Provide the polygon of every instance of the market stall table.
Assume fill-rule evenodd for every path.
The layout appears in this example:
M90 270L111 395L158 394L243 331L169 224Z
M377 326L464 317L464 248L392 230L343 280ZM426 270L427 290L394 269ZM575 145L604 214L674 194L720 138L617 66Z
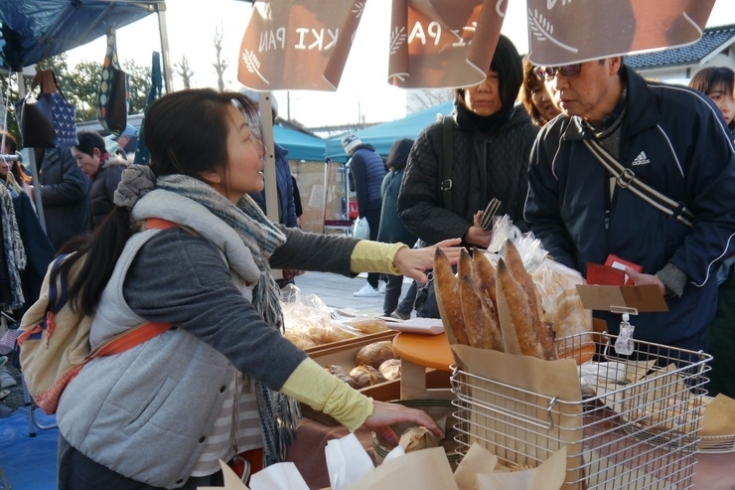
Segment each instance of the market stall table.
M453 397L450 390L444 389L439 390L427 388L426 381L426 368L432 368L440 371L451 372L450 366L455 362L445 333L437 335L429 335L399 332L393 340L393 348L401 360L400 399L430 398L444 398Z

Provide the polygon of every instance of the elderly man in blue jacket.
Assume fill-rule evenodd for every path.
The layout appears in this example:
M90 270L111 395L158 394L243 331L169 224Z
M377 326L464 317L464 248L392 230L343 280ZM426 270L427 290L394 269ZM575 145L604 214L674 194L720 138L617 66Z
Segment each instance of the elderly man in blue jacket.
M649 82L624 65L621 56L558 67L539 67L536 74L549 85L563 113L540 131L530 157L529 189L524 216L554 259L585 274L587 263L604 264L610 253L643 267L641 272L625 269L634 284L657 284L667 300L669 312L642 313L632 319L636 339L694 350L707 349L707 328L717 309L717 264L735 247L735 148L717 108L703 94L681 87ZM624 167L627 178L632 176L679 204L672 216L632 192L623 178L616 181L593 153L591 143L596 143ZM619 315L594 313L607 321L609 332L618 334ZM691 220L681 219L684 206L691 212Z

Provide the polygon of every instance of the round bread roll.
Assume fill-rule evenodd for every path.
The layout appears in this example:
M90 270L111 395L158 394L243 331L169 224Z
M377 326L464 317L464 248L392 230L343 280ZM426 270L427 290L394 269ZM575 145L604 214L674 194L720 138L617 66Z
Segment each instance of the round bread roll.
M398 359L390 359L385 361L379 366L378 370L386 379L390 381L395 380L400 378L401 372L400 368L401 366L401 361Z
M363 347L357 352L355 360L358 366L367 365L371 366L376 369L384 362L387 360L396 358L396 356L392 346L392 342L388 341L381 341Z
M370 386L386 381L382 374L376 369L371 366L362 365L364 366L358 366L348 373L355 380L358 389L364 388Z
M354 378L348 374L344 368L340 366L336 365L328 365L325 369L342 381L346 383L352 387L357 389L358 385Z

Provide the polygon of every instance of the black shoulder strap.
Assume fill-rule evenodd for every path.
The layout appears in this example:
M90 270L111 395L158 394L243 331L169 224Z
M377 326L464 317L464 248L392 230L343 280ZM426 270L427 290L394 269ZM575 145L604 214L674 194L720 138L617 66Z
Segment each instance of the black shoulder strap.
M48 311L51 311L56 314L60 311L67 301L68 278L66 276L60 269L64 260L68 256L65 254L60 254L54 261L50 273L50 278L48 291Z
M451 194L452 182L451 178L453 161L452 134L452 129L453 120L451 116L443 116L443 154L441 168L442 180L440 184L440 189L442 196L443 205L444 209L451 210L452 206Z
M617 185L623 189L627 189L658 210L687 226L692 227L695 216L682 202L677 202L671 199L637 179L632 169L626 168L608 153L597 141L589 140L582 140L586 146L615 179Z

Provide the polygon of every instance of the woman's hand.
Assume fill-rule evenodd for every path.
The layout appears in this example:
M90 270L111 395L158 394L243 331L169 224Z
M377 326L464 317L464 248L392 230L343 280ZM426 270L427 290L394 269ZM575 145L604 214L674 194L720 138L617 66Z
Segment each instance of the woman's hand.
M486 230L481 226L481 222L483 214L483 211L478 211L473 217L473 225L468 230L465 237L465 241L469 244L485 249L489 247L493 234L492 230Z
M364 426L382 436L388 442L394 445L398 445L398 437L390 427L391 425L402 422L408 422L425 427L431 431L439 439L443 438L443 434L432 418L426 413L420 410L406 407L400 404L377 401L373 401L374 405L373 413L365 421Z
M400 270L402 275L413 279L422 284L424 284L429 280L424 271L433 269L433 262L436 248L442 248L451 264L455 264L459 258L460 250L463 248L458 246L461 242L461 238L455 238L442 241L433 246L417 249L413 249L405 247L398 250L395 255L393 261L394 265Z

